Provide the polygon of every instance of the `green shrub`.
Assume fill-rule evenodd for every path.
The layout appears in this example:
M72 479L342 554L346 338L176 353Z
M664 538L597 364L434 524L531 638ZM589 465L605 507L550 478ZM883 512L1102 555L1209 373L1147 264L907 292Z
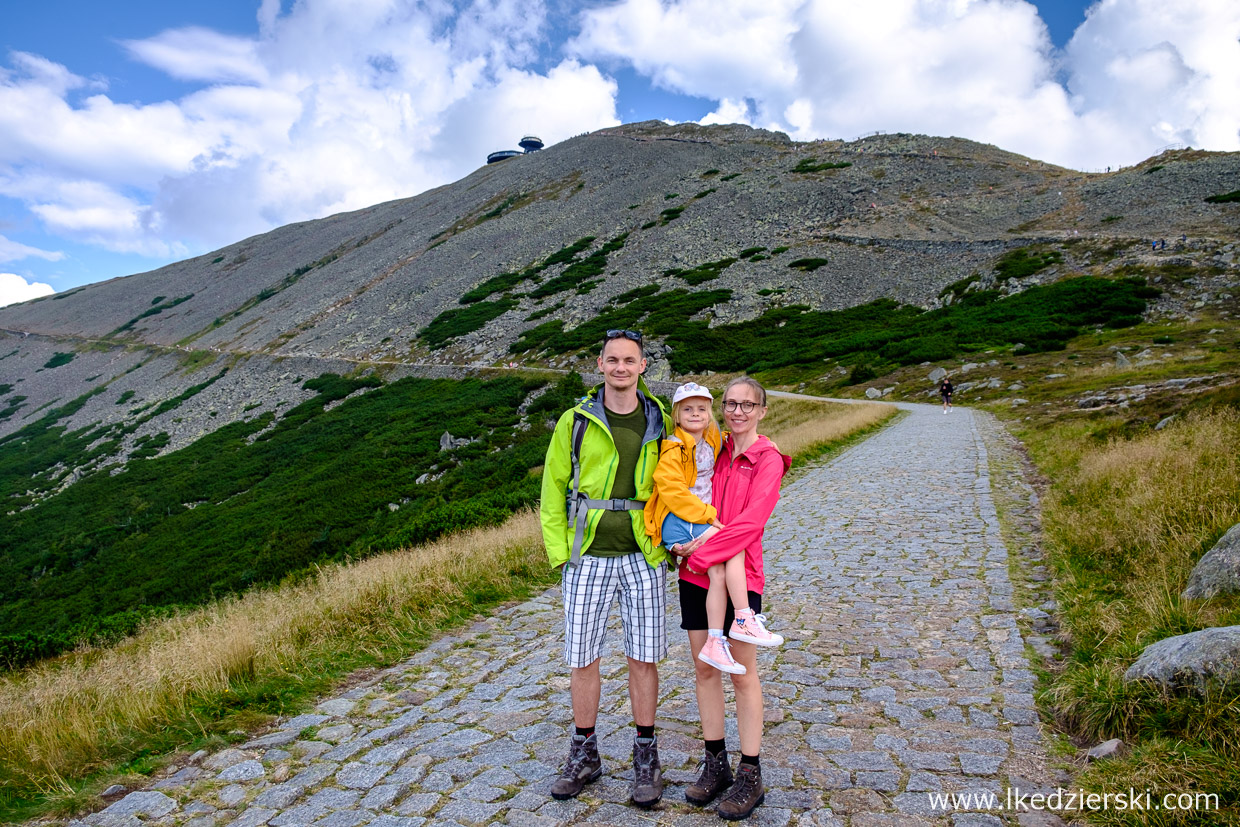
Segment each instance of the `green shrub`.
M725 175L720 178L721 181L729 181L734 179L738 177L741 173L737 172L738 173L732 173Z
M750 258L760 253L764 252L767 248L763 246L758 246L756 247L750 247L743 250L738 254L738 258L745 259Z
M790 171L796 173L809 173L844 168L852 166L852 162L818 162L816 158L811 157L802 160L794 167Z
M660 215L664 224L665 224L679 217L685 208L681 206L667 209L661 211Z
M154 457L166 433L140 439L135 454L151 454L116 475L97 469L63 491L9 517L0 538L0 652L0 660L19 662L60 652L104 628L129 633L139 621L126 613L193 605L261 583L273 583L323 562L362 556L468 526L492 524L537 501L539 479L529 471L542 464L550 434L544 427L520 428L519 404L544 382L510 375L492 381L407 379L385 385L374 377L350 378L328 374L305 383L316 395L274 422L270 412L248 422L234 422L178 450ZM87 395L0 440L0 496L24 492L59 464L78 468L89 459L97 431L66 432L58 423L81 408ZM558 414L583 392L579 378L563 378L531 407ZM440 452L439 439L444 431L478 441L448 454ZM442 477L419 485L415 479L436 465ZM327 411L327 402L346 400ZM371 391L345 399L364 387Z
M43 366L44 369L53 369L70 363L74 358L76 354L72 352L56 352Z
M870 381L878 377L878 372L868 364L858 364L853 367L848 379L849 384L854 385Z
M510 273L502 273L487 280L468 291L458 300L458 304L471 304L487 298L492 294L507 292L527 280L539 280L539 276L536 270L529 269L518 272Z
M717 191L715 188L710 188L697 193L693 197L694 200L700 199L705 197Z
M668 277L677 277L682 279L693 286L718 278L722 271L736 262L736 258L726 258L718 261L704 263L687 270L679 268L674 268L664 271L663 276Z
M1041 252L1033 251L1029 248L1017 248L1006 253L998 260L994 269L1000 283L1009 279L1027 277L1062 261L1062 254L1057 251L1049 251Z
M802 258L793 261L788 264L789 267L801 270L804 272L812 272L828 264L828 260L824 258Z
M1229 203L1240 202L1240 190L1236 190L1227 193L1208 196L1204 200L1209 203Z
M478 302L463 308L455 308L441 313L417 334L431 349L441 349L452 339L480 329L493 319L518 306L518 302L514 299L507 298L492 302Z

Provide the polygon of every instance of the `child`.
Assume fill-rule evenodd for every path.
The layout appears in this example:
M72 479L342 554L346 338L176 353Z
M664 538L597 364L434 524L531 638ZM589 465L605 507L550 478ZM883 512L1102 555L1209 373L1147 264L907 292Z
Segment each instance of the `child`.
M712 395L706 388L694 383L687 383L676 389L673 399L672 418L675 425L674 435L664 440L654 478L654 492L645 509L646 529L655 541L670 547L685 544L700 536L709 536L723 527L711 502L711 482L715 461L722 443L722 436L711 412ZM760 645L775 646L783 643L783 638L767 631L749 605L745 568L745 556L742 550L725 562L711 567L708 571L710 582L706 602L710 637L698 656L701 660L727 673L743 675L747 669L732 658L723 628L730 596L736 619L729 631L730 638Z

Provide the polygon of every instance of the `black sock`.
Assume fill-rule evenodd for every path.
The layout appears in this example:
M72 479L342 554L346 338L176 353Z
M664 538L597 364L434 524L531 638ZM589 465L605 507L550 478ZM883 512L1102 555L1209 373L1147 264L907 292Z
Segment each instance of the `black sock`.
M595 733L595 727L584 727L576 726L576 734L581 737L587 738Z
M760 766L759 756L757 755L750 756L742 753L740 764L751 764L755 766Z
M655 736L655 725L636 725L637 737L642 738L648 738L653 739Z
M716 740L705 740L705 751L709 754L717 756L725 752L726 748L725 739L720 739Z

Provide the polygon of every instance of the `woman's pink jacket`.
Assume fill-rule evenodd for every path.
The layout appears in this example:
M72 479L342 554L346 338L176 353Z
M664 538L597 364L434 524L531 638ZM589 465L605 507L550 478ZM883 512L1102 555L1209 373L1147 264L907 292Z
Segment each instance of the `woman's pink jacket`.
M766 436L760 436L745 452L734 458L734 440L729 433L718 456L712 481L712 503L718 510L718 519L726 527L715 534L686 560L682 560L679 570L680 579L705 588L709 586L709 577L704 573L710 566L726 561L744 549L747 586L748 590L762 594L764 585L762 536L766 525L779 498L781 481L791 464L791 458L780 453Z

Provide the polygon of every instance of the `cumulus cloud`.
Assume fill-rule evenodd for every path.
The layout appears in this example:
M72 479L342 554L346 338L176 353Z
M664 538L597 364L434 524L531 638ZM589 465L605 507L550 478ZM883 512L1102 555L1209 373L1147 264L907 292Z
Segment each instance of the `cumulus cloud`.
M1240 18L1240 4L1218 0L1103 0L1094 6L1066 49L1057 53L1034 6L1022 0L892 0L882 3L852 3L841 0L734 0L724 3L701 0L624 0L584 12L580 33L569 47L581 59L628 63L665 89L715 100L719 106L703 122L738 121L789 132L795 139L850 138L877 130L959 135L1080 169L1136 162L1174 141L1219 150L1240 150Z
M23 277L16 274L0 272L0 307L15 303L27 301L41 296L52 295L55 291L50 285L38 282L28 282Z
M43 259L49 261L58 261L64 259L64 253L57 251L47 251L11 240L0 234L0 262L9 262L31 257Z
M540 134L549 144L578 133L616 124L614 82L594 67L569 58L535 70L549 15L541 0L480 0L456 5L433 0L304 0L283 11L278 0L264 0L258 12L258 35L247 39L191 26L123 44L132 57L174 77L204 85L179 100L142 104L118 103L63 67L33 55L14 53L0 79L0 194L21 200L51 232L118 251L167 256L223 244L272 227L413 194L460 177L483 163L487 152L514 144L524 133Z

